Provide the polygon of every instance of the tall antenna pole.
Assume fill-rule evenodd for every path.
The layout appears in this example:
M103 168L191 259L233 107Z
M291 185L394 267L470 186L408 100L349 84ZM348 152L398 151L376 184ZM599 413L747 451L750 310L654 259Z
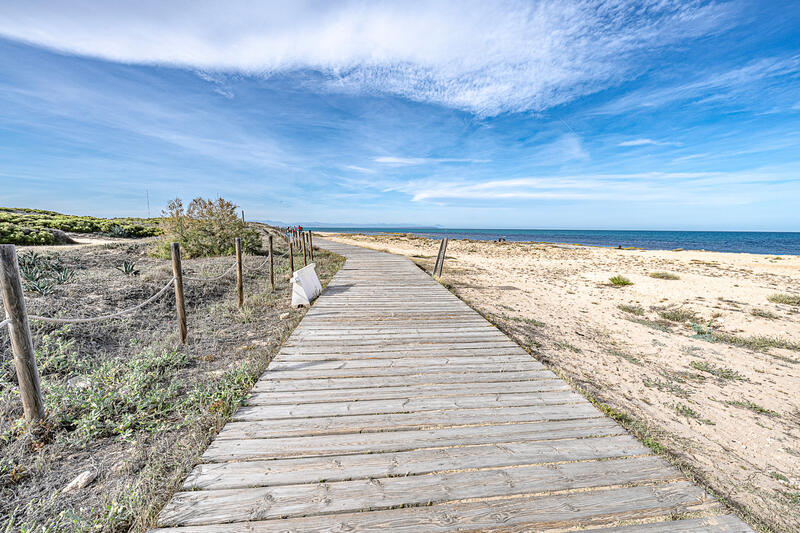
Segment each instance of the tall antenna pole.
M149 194L149 190L147 189L146 188L147 206L147 212L148 220L150 217L150 209Z

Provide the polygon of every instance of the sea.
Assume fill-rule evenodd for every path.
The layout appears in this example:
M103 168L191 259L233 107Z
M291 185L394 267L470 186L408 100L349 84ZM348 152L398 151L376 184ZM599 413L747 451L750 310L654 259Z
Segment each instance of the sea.
M371 234L390 233L409 233L437 240L442 238L496 241L501 238L508 241L527 242L542 242L558 244L575 244L605 247L631 247L656 250L673 250L677 249L779 255L800 255L800 232L695 231L594 230L501 229L461 229L405 227L319 227L310 229L316 231Z

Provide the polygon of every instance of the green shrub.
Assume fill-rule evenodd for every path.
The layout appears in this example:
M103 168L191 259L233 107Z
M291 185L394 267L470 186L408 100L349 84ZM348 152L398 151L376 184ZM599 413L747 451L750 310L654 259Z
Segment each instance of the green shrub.
M620 275L616 275L609 279L612 285L617 286L624 286L631 285L634 283L626 277Z
M680 279L679 276L668 272L653 272L649 273L650 277L658 279L671 280L676 280Z
M155 236L161 233L157 220L133 218L122 218L108 219L85 216L66 215L50 211L10 208L0 208L0 243L24 245L48 245L59 244L59 240L50 230L79 233L101 233L116 237L127 237L134 238Z
M763 318L770 319L775 319L779 318L779 316L767 310L757 308L751 309L751 315Z
M690 310L681 308L675 309L666 309L658 311L659 316L664 319L674 322L685 322L689 320L694 320L696 317L696 313Z
M785 304L793 306L800 306L800 295L786 294L782 294L773 294L767 297L770 302L777 303Z
M15 224L7 222L0 222L0 244L33 245L49 245L56 244L56 240L52 233L43 229L25 227Z
M629 304L619 304L617 307L624 312L639 316L643 316L645 312L643 308L640 306Z
M195 257L229 255L234 252L234 238L241 238L244 252L252 253L261 251L261 238L257 231L248 227L237 215L238 206L221 198L215 200L195 198L185 210L181 200L177 198L170 202L164 213L164 236L155 247L154 254L160 257L170 257L170 243L175 242L180 243L184 256Z

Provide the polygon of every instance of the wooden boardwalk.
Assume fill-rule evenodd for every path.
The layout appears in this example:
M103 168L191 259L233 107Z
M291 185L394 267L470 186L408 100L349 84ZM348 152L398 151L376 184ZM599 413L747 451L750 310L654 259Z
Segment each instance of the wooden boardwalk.
M568 530L580 527L606 532L747 532L752 531L736 517L725 515L713 499L629 435L489 323L405 258L319 240L319 244L348 257L348 261L311 309L255 387L252 394L206 451L201 461L159 516L160 531L184 532L371 531L423 533L429 531L523 531ZM642 524L649 520L665 520L678 515L682 520Z

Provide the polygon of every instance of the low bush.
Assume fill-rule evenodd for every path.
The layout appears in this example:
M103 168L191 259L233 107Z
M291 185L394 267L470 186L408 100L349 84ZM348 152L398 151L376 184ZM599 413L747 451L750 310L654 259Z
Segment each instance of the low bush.
M631 285L634 283L626 277L619 275L617 275L610 278L609 280L613 286L624 286Z
M639 316L643 316L645 312L641 306L630 304L619 304L617 307L624 312Z
M52 245L61 243L69 239L60 232L89 233L102 233L110 236L135 238L155 236L161 232L157 220L133 218L119 218L109 219L86 216L66 215L50 211L12 208L0 208L0 243L23 245Z
M663 309L658 311L659 316L664 319L674 322L685 322L689 320L694 320L696 317L696 313L690 310L681 308L677 308L675 309Z
M241 238L243 251L249 253L261 252L261 238L257 231L251 228L237 216L238 206L219 197L215 200L196 198L185 209L181 200L177 198L168 204L167 208L163 213L164 219L163 223L164 235L154 249L154 255L166 258L170 257L170 243L175 242L180 243L184 256L192 258L210 256L230 255L235 251L234 238Z
M786 294L777 293L779 294L773 294L767 297L770 302L790 305L793 306L800 306L800 295Z
M649 273L650 277L658 279L671 280L677 280L681 278L679 276L668 272L653 272Z

